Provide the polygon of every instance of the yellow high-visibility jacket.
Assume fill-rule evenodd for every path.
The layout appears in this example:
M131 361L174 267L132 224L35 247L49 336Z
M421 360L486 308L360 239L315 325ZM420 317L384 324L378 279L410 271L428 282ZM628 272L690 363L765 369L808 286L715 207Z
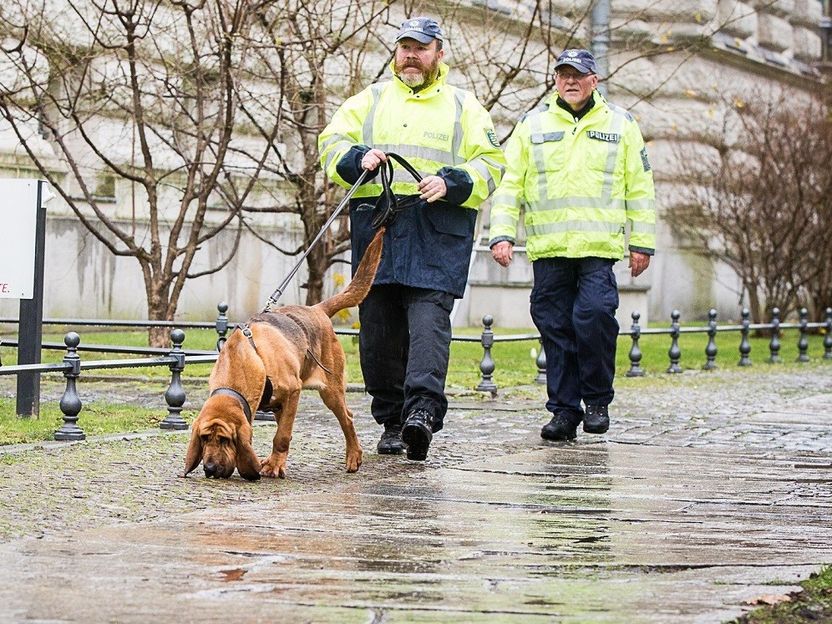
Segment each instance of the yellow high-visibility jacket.
M497 188L503 172L505 161L495 135L492 119L472 93L447 84L448 65L440 63L439 75L432 85L416 93L394 75L393 80L373 84L346 100L337 111L318 139L321 163L328 177L347 189L353 183L342 178L337 169L338 163L355 144L401 154L424 176L434 175L443 167L453 167L467 172L473 182L473 191L460 206L475 209ZM394 163L395 169L393 189L395 194L406 195L417 193L417 185L408 173ZM375 197L381 194L381 182L372 181L362 185L353 197Z
M346 100L339 108L318 139L321 162L328 178L345 187L351 186L359 178L361 157L371 148L402 155L422 176L439 175L446 181L447 193L444 199L430 204L423 202L398 214L386 231L382 258L374 284L399 284L448 292L457 297L462 296L467 278L477 210L499 185L505 166L505 159L496 137L490 115L470 92L447 84L448 66L441 62L438 77L430 86L415 92L394 75L392 80L374 84ZM382 187L375 171L373 177L358 188L350 202L350 216L353 270L372 238L373 200L381 194ZM394 161L393 192L398 195L419 194L418 185L411 175Z
M522 208L527 238L526 246L529 259L557 257L579 258L583 257L622 258L625 250L625 222L630 224L629 249L653 255L655 248L655 199L653 177L643 138L634 117L625 110L609 103L595 90L593 107L578 121L556 103L557 93L553 93L542 106L526 114L518 123L506 146L507 171L493 198L490 219L490 246L504 240L515 242Z

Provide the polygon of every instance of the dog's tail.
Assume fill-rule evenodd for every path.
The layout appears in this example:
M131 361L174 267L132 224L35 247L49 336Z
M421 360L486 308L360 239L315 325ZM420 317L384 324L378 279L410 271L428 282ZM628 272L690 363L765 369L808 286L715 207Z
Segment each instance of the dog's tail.
M369 291L374 279L381 259L385 227L380 227L365 252L349 285L341 292L313 306L322 310L330 317L339 311L359 304L366 296Z

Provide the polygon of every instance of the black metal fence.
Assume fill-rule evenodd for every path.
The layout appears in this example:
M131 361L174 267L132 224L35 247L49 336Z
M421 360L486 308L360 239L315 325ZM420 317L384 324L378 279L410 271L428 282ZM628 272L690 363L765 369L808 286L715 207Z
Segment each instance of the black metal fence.
M64 336L64 345L45 343L42 348L67 350L61 363L0 366L0 375L15 375L23 373L63 373L67 385L59 404L63 417L63 424L54 434L55 440L82 440L86 437L78 422L82 403L76 387L82 370L93 370L167 366L172 374L164 396L169 412L159 425L161 429L182 430L189 426L180 415L187 396L180 380L186 364L214 363L226 339L229 327L226 304L222 303L218 305L219 314L215 322L116 321L69 319L45 319L44 324L73 326L126 327L176 327L171 332L171 350L107 345L92 345L80 347L80 335L72 330ZM627 355L630 363L626 376L639 377L647 374L641 366L642 354L638 343L643 335L669 335L667 374L682 373L680 362L683 355L678 341L681 334L701 333L708 335L703 370L715 369L718 354L717 337L719 333L734 332L739 334L737 366L751 366L751 345L749 338L751 332L765 332L769 337L767 363L782 362L780 354L782 334L788 330L797 330L797 362L808 362L809 332L818 331L824 333L822 360L832 360L832 308L826 308L824 322L809 322L807 309L800 309L798 323L781 323L779 310L774 308L770 322L753 324L748 309L743 310L740 325L717 325L717 310L710 309L707 325L696 327L680 327L680 312L672 311L670 327L642 329L639 324L640 314L633 311L631 328L620 330L619 336L629 336L632 343ZM498 391L493 375L496 365L492 355L492 348L496 342L541 341L539 333L496 336L493 330L493 316L485 315L480 336L453 336L452 340L460 342L479 342L484 350L479 366L480 380L475 389L496 396ZM183 327L217 330L217 351L186 351L182 348L185 338ZM132 359L81 361L80 350L146 356ZM532 380L543 385L546 381L546 361L542 347L536 359L537 374ZM336 328L336 334L356 336L359 330ZM0 340L0 346L17 346L16 340ZM0 318L0 323L13 324L18 319Z

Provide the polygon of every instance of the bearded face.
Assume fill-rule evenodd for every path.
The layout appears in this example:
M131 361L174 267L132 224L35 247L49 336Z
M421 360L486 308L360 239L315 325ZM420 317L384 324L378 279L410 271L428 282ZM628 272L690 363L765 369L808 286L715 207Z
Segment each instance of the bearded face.
M402 39L397 45L394 63L394 70L396 74L406 85L412 89L424 88L432 83L438 75L440 63L444 55L444 50L438 49L438 42L434 40L427 44L422 44L412 39Z

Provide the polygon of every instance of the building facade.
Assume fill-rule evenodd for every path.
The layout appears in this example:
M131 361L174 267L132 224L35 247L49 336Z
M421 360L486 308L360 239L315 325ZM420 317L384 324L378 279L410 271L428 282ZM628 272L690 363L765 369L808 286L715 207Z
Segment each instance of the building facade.
M638 310L643 321L668 322L671 310L680 309L684 320L703 319L712 306L720 310L722 319L737 318L744 301L740 284L729 268L711 262L667 225L661 215L679 193L674 164L680 143L708 146L722 129L720 104L730 92L749 93L762 86L786 86L810 93L823 79L830 27L829 0L658 0L610 0L605 19L609 22L608 69L603 85L610 100L633 111L645 136L655 175L658 215L657 254L646 273L633 281L622 261L616 271L622 294L618 322L629 327L631 313ZM45 317L143 318L146 314L145 296L135 259L115 256L100 244L57 197L48 204ZM232 319L241 319L257 311L294 264L294 258L280 253L249 232L243 232L235 257L219 272L188 282L180 300L177 319L212 319L219 301L228 302ZM455 310L455 325L477 325L484 314L494 315L496 327L532 327L527 305L532 273L519 246L515 262L508 271L494 264L484 243L488 240L488 207L480 214L478 244L472 257L469 289ZM563 35L559 45L592 47L598 41L597 2L546 2L547 14L532 0L465 0L471 11L491 12L507 29L521 31L525 24L543 17ZM38 177L14 132L0 119L0 177ZM282 248L296 248L304 238L299 220L291 215L276 215L263 224L260 233ZM193 270L211 266L235 244L231 230L211 240ZM491 111L504 137L525 109L502 103ZM123 207L130 203L130 190L101 181L104 200ZM346 277L346 263L332 267L324 285L326 294L338 289ZM303 269L284 293L281 303L303 302ZM45 139L32 142L39 152L53 159L56 170L62 166L52 143ZM424 13L457 10L455 19L466 20L458 2L422 7ZM449 24L448 57L452 67L459 50L453 36L464 29ZM17 301L0 299L1 315L16 315ZM536 59L540 75L551 67L551 58ZM394 2L390 23L399 19ZM381 59L388 51L382 47L374 53ZM464 73L467 62L453 69ZM535 73L527 73L524 80L534 80Z

